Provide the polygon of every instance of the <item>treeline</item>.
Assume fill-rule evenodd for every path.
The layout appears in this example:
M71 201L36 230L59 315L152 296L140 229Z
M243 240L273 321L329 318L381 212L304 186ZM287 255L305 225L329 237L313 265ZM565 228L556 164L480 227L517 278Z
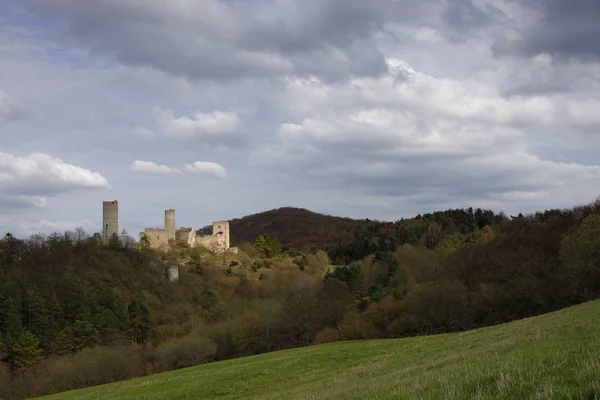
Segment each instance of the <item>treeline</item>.
M0 242L0 359L0 397L14 399L94 385L203 363L295 347L340 340L398 337L459 331L540 314L600 297L600 201L569 210L551 210L530 215L507 216L486 210L449 210L391 223L368 221L354 230L352 243L310 253L288 247L269 234L259 235L254 242L240 242L240 254L224 256L173 242L168 253L158 254L143 246L139 250L125 233L104 247L97 236L88 237L82 230L20 240L8 234ZM168 282L164 271L170 265L180 265L180 280Z
M294 315L301 315L308 310L303 297L310 287L310 302L329 303L331 284L322 282L329 263L325 253L307 254L283 249L281 243L268 235L261 235L254 244L244 244L246 251L239 255L230 254L225 257L183 244L172 243L169 253L157 253L143 245L138 248L129 236L113 237L107 246L102 245L98 235L90 236L79 230L62 234L36 235L24 240L7 233L0 241L0 398L15 399L78 388L219 360L310 344L316 332L308 335L299 330ZM334 327L344 314L332 315L334 308L317 312L328 326ZM180 280L170 283L165 273L168 266L180 265Z
M394 243L401 243L402 227L398 236L376 236L356 243L366 243L375 254L336 269L326 275L346 283L358 306L345 317L336 329L323 332L317 338L318 342L337 340L398 337L459 331L497 324L544 313L600 297L600 200L592 204L568 210L551 210L526 216L507 217L489 214L485 221L476 219L469 224L470 209L461 219L463 224L450 223L456 227L454 233L446 231L439 218L424 215L420 229L421 237L394 250ZM345 252L345 256L352 258L356 253ZM393 243L388 249L379 243ZM432 229L436 240L430 238Z
M425 214L409 219L402 219L393 223L367 220L353 232L353 238L350 243L331 246L326 250L334 265L345 265L379 252L393 252L405 244L424 246L429 249L435 248L442 244L449 246L454 246L476 242L479 236L483 234L486 228L492 228L510 220L503 212L497 214L490 210L467 208L469 209L456 209Z

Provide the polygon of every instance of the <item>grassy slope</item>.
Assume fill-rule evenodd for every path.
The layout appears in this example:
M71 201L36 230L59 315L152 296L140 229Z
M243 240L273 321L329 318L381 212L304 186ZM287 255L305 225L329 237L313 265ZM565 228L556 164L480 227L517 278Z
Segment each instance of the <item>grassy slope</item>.
M498 326L460 333L403 339L343 342L290 350L210 364L57 395L48 399L195 399L216 398L239 399L410 399L415 398L438 399L517 399L522 398L555 399L593 399L600 395L600 302L596 301L545 315Z

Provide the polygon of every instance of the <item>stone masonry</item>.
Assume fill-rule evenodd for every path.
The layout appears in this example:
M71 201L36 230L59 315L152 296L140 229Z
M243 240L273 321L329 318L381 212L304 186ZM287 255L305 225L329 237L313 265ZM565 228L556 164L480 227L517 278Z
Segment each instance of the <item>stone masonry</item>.
M213 231L212 235L199 235L193 228L182 228L178 230L176 228L175 209L165 210L164 229L159 229L147 228L139 234L140 240L144 237L147 237L151 248L165 251L169 249L169 240L184 240L191 246L202 246L211 251L219 253L228 252L232 252L237 253L238 248L231 248L230 244L229 221L223 221L213 222Z
M118 200L112 201L103 201L103 229L102 240L104 244L108 243L113 234L119 235L118 226Z

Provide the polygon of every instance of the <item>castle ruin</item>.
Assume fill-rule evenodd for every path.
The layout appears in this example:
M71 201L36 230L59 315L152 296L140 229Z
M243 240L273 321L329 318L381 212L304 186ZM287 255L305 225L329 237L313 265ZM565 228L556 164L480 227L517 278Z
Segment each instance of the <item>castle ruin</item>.
M112 201L103 201L103 226L102 241L105 245L109 243L110 239L113 235L118 235L118 200Z
M151 248L162 250L168 250L170 240L179 240L184 241L191 247L198 246L202 246L213 252L218 253L230 252L237 253L239 249L230 247L230 234L228 221L221 221L213 222L212 230L212 234L208 235L199 234L196 230L189 228L176 229L175 209L167 209L164 215L164 229L145 228L143 232L139 233L140 240L146 236ZM102 243L108 244L112 235L119 235L118 226L118 201L103 201L103 224Z
M219 253L228 252L232 252L237 253L237 248L230 248L229 221L218 221L213 223L212 235L203 235L191 228L186 228L176 229L175 209L165 210L164 225L164 229L146 228L139 234L140 240L145 237L147 238L151 248L155 249L166 250L169 248L169 241L174 240L185 241L190 247L202 246L213 252Z

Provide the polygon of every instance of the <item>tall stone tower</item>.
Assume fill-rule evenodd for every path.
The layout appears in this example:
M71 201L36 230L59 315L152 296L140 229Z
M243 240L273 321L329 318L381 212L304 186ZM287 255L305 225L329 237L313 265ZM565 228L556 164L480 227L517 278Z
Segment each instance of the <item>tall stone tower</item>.
M222 233L223 240L222 245L224 246L224 250L226 250L230 248L230 239L229 222L227 221L219 221L217 222L213 222L213 235L219 235L219 237Z
M112 201L103 201L103 229L102 240L104 244L108 244L113 234L119 234L118 225L118 200Z
M175 215L175 211L174 209L165 210L164 228L167 232L169 240L174 239L175 239L176 225Z

